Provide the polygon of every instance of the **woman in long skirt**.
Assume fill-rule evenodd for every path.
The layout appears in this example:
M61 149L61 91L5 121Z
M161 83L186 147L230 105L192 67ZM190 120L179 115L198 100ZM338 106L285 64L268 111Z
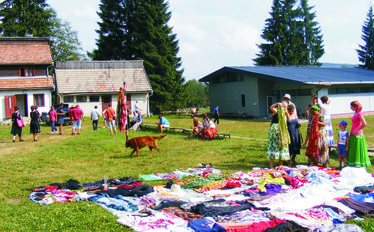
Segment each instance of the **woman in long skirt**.
M321 163L324 167L329 161L329 156L325 130L324 129L325 124L324 117L320 113L319 107L315 105L311 107L311 112L313 116L310 132L310 136L308 144L305 155L308 157L308 162L313 162L311 163L315 164Z
M290 167L291 165L291 161L294 165L298 164L295 160L296 156L300 154L301 142L299 130L299 126L297 125L300 125L296 116L296 114L294 114L295 106L290 104L287 108L288 113L290 117L287 121L287 125L289 134L290 136L289 153L291 157L289 161L288 162Z
M268 136L267 153L267 157L270 161L270 168L273 168L273 164L275 159L279 159L279 166L283 165L283 161L288 161L290 158L288 147L290 143L290 138L287 127L287 123L286 121L289 117L288 113L285 109L287 108L287 102L283 101L283 102L274 104L269 108L273 113L272 121L269 130Z
M365 119L362 113L362 108L361 104L357 101L353 101L351 104L351 109L355 112L352 118L352 126L350 134L348 154L348 166L365 167L370 167L371 163L368 154L367 146L365 138L363 133L363 129L367 124Z
M334 140L332 124L331 125L330 108L331 110L330 102L327 96L323 96L320 98L322 102L321 107L322 113L324 117L326 125L325 125L324 129L326 133L326 137L328 145L334 145Z

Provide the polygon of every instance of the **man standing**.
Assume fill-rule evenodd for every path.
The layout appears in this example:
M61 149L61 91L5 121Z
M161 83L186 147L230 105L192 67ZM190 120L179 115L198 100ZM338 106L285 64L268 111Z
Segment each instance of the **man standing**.
M84 121L83 112L79 107L78 103L74 109L73 108L72 114L73 118L72 135L76 134L79 135L80 135L80 132L82 120Z
M167 119L160 114L158 117L159 118L159 122L157 123L156 121L156 123L158 126L158 132L163 133L163 128L171 127L170 126L170 125Z
M57 122L59 125L59 135L60 135L64 134L62 132L62 127L64 123L64 118L65 112L63 110L63 103L60 103L60 105L58 109L56 110L57 114Z
M93 110L91 112L91 118L92 122L93 130L97 130L99 117L100 117L100 113L97 108L97 106L95 106Z
M219 107L218 105L214 110L214 116L215 120L214 118L214 122L217 126L219 123L219 118L220 116L218 111Z
M136 101L134 107L134 111L136 112L143 111L139 108L138 104L138 101Z
M113 129L114 131L117 136L117 132L114 117L115 119L115 112L113 108L112 110L111 104L108 104L108 107L105 112L105 116L107 119L107 123L109 130L110 128L110 132L113 136Z

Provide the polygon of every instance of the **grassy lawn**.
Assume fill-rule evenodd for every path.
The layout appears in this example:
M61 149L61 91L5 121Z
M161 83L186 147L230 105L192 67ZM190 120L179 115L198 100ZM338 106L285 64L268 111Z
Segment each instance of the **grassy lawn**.
M125 133L120 133L116 136L112 136L107 129L100 128L96 131L92 130L91 121L86 119L83 125L80 136L71 136L71 126L64 126L64 135L51 134L49 126L41 125L42 132L38 137L38 142L33 142L27 125L23 130L23 135L24 142L12 142L11 127L6 125L0 126L0 167L1 171L0 180L1 185L0 194L0 231L116 231L120 230L132 231L116 222L117 218L93 202L57 203L45 206L34 203L27 198L31 192L27 189L48 185L52 183L63 183L72 178L82 183L101 180L105 174L110 178L129 177L137 178L141 175L159 172L170 172L176 169L195 167L199 163L212 163L213 167L220 169L225 174L229 174L239 171L249 172L254 167L269 167L269 162L266 157L266 141L268 129L270 123L266 121L230 120L221 119L218 128L221 133L231 133L231 138L219 139L211 141L201 141L197 139L190 139L187 134L169 132L166 138L158 142L158 146L162 152L161 156L156 150L150 158L148 148L140 150L140 157L129 157L131 150L124 147L126 138ZM369 126L364 131L369 147L374 147L374 116L365 117ZM192 124L191 118L178 118L169 116L169 121L172 127L190 128ZM129 132L129 138L137 136L152 135L158 135L154 130ZM366 231L372 231L373 218L361 222L353 222L358 224ZM338 157L336 151L330 153L330 166L334 167L338 166ZM296 159L299 163L306 164L305 147ZM154 117L145 119L145 124L153 124L158 120ZM167 181L144 182L151 185L164 185ZM303 124L301 130L304 138L307 124ZM341 119L333 119L333 125L337 124ZM369 167L368 171L374 174L374 167ZM338 127L334 126L334 134L337 135ZM351 125L349 117L344 119ZM374 165L374 158L370 159Z

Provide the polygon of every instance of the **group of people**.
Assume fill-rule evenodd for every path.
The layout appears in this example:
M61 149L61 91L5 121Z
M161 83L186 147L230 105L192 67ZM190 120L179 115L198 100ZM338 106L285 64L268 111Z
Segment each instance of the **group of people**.
M51 126L51 133L59 131L59 135L63 135L62 130L66 113L63 108L64 104L62 102L56 110L52 105L48 113L49 117L49 121ZM82 110L78 104L73 104L70 108L68 112L69 117L72 125L72 130L71 135L80 135L81 126L84 121L84 114ZM37 136L40 132L40 126L41 118L36 106L31 106L30 119L30 133L32 133L34 141L37 141ZM115 112L110 103L107 108L103 111L102 115L104 118L104 129L107 124L111 134L117 134L115 119L116 112ZM19 107L15 105L14 109L14 113L12 115L12 126L11 133L13 136L13 142L15 142L16 136L19 135L19 141L24 141L22 138L22 126L18 126L17 119L22 121L22 117L19 111ZM133 120L131 130L136 130L143 121L143 117L141 113L141 109L137 105L137 101L136 101ZM91 118L92 122L93 130L97 130L100 116L100 112L97 106L94 106L94 108L91 112ZM56 128L56 124L59 125L59 130Z
M304 143L301 145L301 136L298 129L301 125L299 123L295 104L291 102L291 95L285 94L282 102L273 104L270 109L273 113L268 135L267 152L267 156L270 161L270 168L273 168L274 160L279 160L279 165L283 165L283 161L288 161L288 165L291 166L291 162L297 164L295 157L299 154L302 146L307 146L305 155L308 157L308 162L325 166L329 163L329 146L334 144L334 140L330 114L330 102L327 96L320 97L322 103L318 104L318 95L312 95L311 103L307 105L306 114L308 122L307 134ZM364 135L362 129L367 125L364 117L362 113L362 105L358 102L354 100L351 104L351 109L355 112L352 118L352 126L350 134L346 130L348 123L343 120L338 124L340 130L338 134L338 144L337 149L339 157L339 166L341 167L344 159L344 165L352 166L367 167L371 165L368 155L367 147Z
M211 118L206 115L208 114L203 114L202 117L202 121L201 123L197 117L194 117L193 120L193 127L191 127L192 131L191 138L194 137L200 136L201 134L201 140L207 140L207 139L211 140L214 138L214 134L217 134L218 132L217 127L214 121L210 119Z
M15 142L15 139L18 134L19 140L20 142L24 141L22 138L22 129L24 125L23 122L22 117L19 111L19 107L15 105L14 109L14 113L12 115L12 126L11 133L13 137L12 141ZM36 143L38 133L40 133L40 114L38 111L36 106L31 106L30 119L30 131L33 135L33 139ZM19 124L18 121L22 121L22 124Z

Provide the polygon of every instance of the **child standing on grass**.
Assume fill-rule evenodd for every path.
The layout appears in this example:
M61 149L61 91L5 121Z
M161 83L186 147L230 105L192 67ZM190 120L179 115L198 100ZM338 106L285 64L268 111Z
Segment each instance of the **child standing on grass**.
M339 126L340 130L338 134L338 144L337 148L339 157L339 167L342 167L342 161L344 155L344 168L346 165L347 158L348 152L349 136L349 132L346 130L347 122L343 120L338 124L337 125Z

